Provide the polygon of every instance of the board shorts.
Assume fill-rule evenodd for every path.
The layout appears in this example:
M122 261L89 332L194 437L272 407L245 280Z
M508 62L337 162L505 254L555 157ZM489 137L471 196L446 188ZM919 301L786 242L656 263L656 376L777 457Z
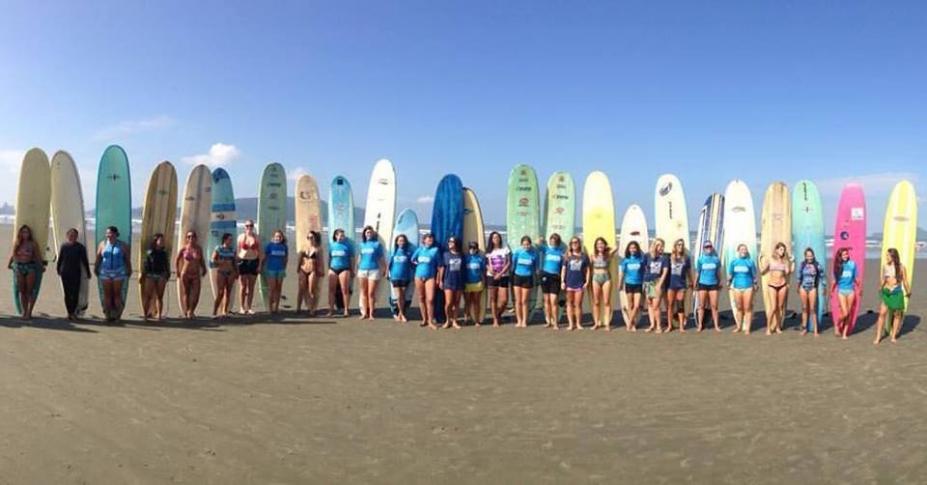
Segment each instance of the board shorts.
M852 296L855 292L855 290L849 289L838 289L839 296L840 295L846 297Z
M513 275L513 286L521 288L530 289L534 287L534 276L525 276Z
M120 268L116 269L102 269L99 275L99 279L105 281L124 281L127 277L125 268Z
M406 288L410 285L410 281L406 279L401 279L399 280L391 280L391 286L394 288Z
M643 289L644 293L647 298L655 298L662 295L662 289L657 287L656 282L653 281L643 282Z
M497 279L496 279L491 276L487 278L487 283L488 287L493 288L506 288L510 286L510 276L503 276Z
M258 271L258 259L240 259L238 265L239 275L257 275Z
M600 285L610 281L610 276L608 272L603 273L599 273L593 272L592 277L592 281Z
M482 281L474 283L466 283L464 290L466 293L477 293L483 291L484 287Z
M888 310L893 311L905 311L905 302L904 295L900 286L893 289L883 288L881 295L882 301Z
M624 292L627 294L641 294L643 291L643 284L633 284L625 283L624 288Z
M12 264L13 271L21 275L26 276L31 273L36 273L39 268L39 264L33 261L25 262L15 262L15 260Z
M541 290L543 294L550 294L559 295L561 288L561 279L559 275L548 273L543 273L540 279Z
M169 274L159 273L147 273L143 276L149 280L156 283L163 281L169 280Z
M286 270L273 270L265 269L263 273L266 278L281 279L285 278L286 274Z
M374 269L370 270L360 269L357 274L358 279L367 279L371 281L378 281L380 278L380 273L378 269Z
M700 291L717 291L721 288L719 284L706 284L698 283L697 286L697 290Z
M455 282L450 284L445 280L443 287L443 291L463 291L465 285L461 282Z

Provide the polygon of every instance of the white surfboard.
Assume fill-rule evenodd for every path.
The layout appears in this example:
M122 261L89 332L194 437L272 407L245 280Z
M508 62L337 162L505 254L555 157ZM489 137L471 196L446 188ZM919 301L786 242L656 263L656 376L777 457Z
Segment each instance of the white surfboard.
M722 262L726 273L729 261L737 257L737 249L740 244L745 244L751 257L756 261L756 249L757 241L755 211L750 191L746 183L740 180L733 180L727 186L724 196L724 215L723 244ZM733 310L735 306L732 292L728 290L732 311L735 317L735 324L740 328L743 324L737 317L737 312Z
M66 234L69 229L74 228L79 232L77 241L87 247L84 200L78 171L72 158L66 151L59 151L54 154L51 163L51 211L54 241L54 252L57 256L62 244L66 242L67 238ZM82 315L88 307L88 292L90 275L81 281L77 311L78 316Z
M365 208L365 213L363 227L371 226L377 233L385 254L388 255L389 250L392 246L392 234L395 221L396 199L396 177L394 168L391 162L385 158L376 162L370 177ZM362 299L360 299L361 314L365 312ZM358 238L359 243L362 236Z
M619 257L623 259L628 245L632 241L636 241L641 249L641 254L647 253L649 245L649 239L647 222L644 212L638 205L634 204L629 207L624 214L620 228L620 232L618 245ZM627 306L627 296L623 288L619 288L619 299L623 320L624 322L628 322L630 318Z
M211 256L206 246L208 242L210 223L212 215L211 210L212 199L211 195L212 183L212 174L208 166L200 164L191 171L186 182L181 208L180 224L177 236L178 240L175 249L179 252L185 245L187 232L194 231L197 236L197 241L203 250L204 260ZM181 284L177 282L178 303L180 300ZM178 268L172 268L175 272Z
M655 221L656 237L664 240L665 244L664 249L667 253L671 251L676 241L682 239L685 243L686 250L691 251L688 219L684 191L678 178L671 174L663 174L657 181L655 192Z

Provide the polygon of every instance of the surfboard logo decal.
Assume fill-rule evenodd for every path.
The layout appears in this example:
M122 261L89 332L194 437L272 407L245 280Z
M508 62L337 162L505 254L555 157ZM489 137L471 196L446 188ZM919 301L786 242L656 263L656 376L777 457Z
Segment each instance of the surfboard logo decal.
M669 194L672 190L673 186L671 181L659 189L659 193L661 196L665 196Z
M850 236L848 232L846 231L841 231L839 237L840 235L840 239L844 241L848 240Z
M851 215L850 213L851 220L856 221L860 221L864 219L864 209L861 207L855 207L851 208Z
M732 208L732 212L739 213L744 213L746 212L746 208L742 206L735 206Z

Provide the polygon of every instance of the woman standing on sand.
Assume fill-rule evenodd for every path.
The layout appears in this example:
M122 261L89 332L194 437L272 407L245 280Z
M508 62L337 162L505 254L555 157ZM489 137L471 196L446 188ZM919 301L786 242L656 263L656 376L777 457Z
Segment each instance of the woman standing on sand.
M7 268L13 270L18 294L13 296L19 299L23 320L30 320L35 302L35 287L39 272L44 272L44 266L37 243L34 241L31 228L27 225L22 225L18 230L16 240L12 249Z
M486 261L485 257L479 250L479 245L477 241L471 241L469 244L469 251L465 259L466 268L465 277L465 312L468 318L473 321L476 327L481 326L481 308L483 303L484 280L484 276L486 272Z
M421 312L423 320L421 326L427 326L432 329L438 328L433 322L434 300L439 250L434 244L434 234L428 233L423 237L422 245L415 250L411 259L414 269L414 275L416 290L419 295Z
M264 255L260 237L254 230L254 221L250 219L244 223L244 232L238 236L237 244L238 248L238 271L240 283L240 315L253 315L253 303L255 284Z
M376 306L376 299L379 280L386 272L384 250L375 231L372 226L366 226L362 231L362 240L359 246L358 264L358 278L361 298L363 303L360 307L365 313L360 316L361 320L373 320Z
M399 234L394 241L394 248L389 258L388 271L391 287L396 290L395 298L396 310L395 320L402 322L407 322L406 310L408 310L406 302L406 293L413 277L411 258L414 250L405 234Z
M150 246L146 251L142 266L142 272L140 278L140 283L143 287L142 304L144 319L148 320L155 317L159 320L163 320L163 298L166 286L171 274L169 256L164 246L164 236L161 232L153 236Z
M500 233L494 231L489 234L486 254L487 278L487 286L489 294L489 306L492 316L494 327L499 327L503 313L506 309L508 302L508 291L510 284L511 250L504 244Z
M677 239L674 244L669 260L669 282L667 290L667 331L672 331L674 319L676 321L681 333L685 333L686 319L685 304L687 289L693 285L694 279L692 272L691 260L683 239Z
M591 258L592 274L592 308L593 324L592 329L604 328L610 332L611 314L612 316L611 299L612 283L609 269L612 259L618 254L611 249L604 238L600 237L594 241L594 252Z
M266 280L269 291L268 301L270 314L278 314L282 292L282 286L288 264L288 248L286 239L282 230L278 229L273 232L272 241L265 246L265 259L263 273Z
M323 249L321 245L321 234L316 231L310 231L307 237L308 247L298 253L298 271L299 285L296 312L300 313L303 303L305 303L309 316L314 316L318 305L318 287L323 275Z
M802 336L808 332L808 322L813 320L813 333L815 336L819 335L819 325L817 309L818 299L818 290L823 273L823 269L816 259L814 251L810 247L805 249L804 254L804 258L797 272L798 284L798 292L802 306Z
M78 308L81 284L91 276L86 247L77 240L79 235L77 229L71 228L66 232L67 239L58 251L57 272L62 281L65 304L68 316L68 320L73 321L78 318L78 312L82 310Z
M457 330L461 328L458 323L459 303L465 284L464 256L460 251L458 238L451 236L447 241L447 250L442 254L436 279L439 287L444 293L445 299L445 313L447 320L442 328L446 329L452 327Z
M195 311L199 301L201 290L202 277L206 276L207 270L202 248L199 244L197 235L195 231L188 231L185 235L185 244L179 251L175 261L178 285L180 286L180 305L183 317L189 320L195 319Z
M106 230L104 239L97 247L94 270L96 275L102 284L103 294L103 308L106 320L111 322L120 319L124 308L123 293L122 289L132 274L131 259L131 250L129 246L118 239L119 231L115 226L109 226Z
M530 291L534 291L534 278L538 270L539 256L532 244L531 238L526 235L521 238L519 249L513 252L512 259L514 265L513 276L513 284L515 299L516 328L527 328L531 312L528 304Z
M881 289L881 302L874 344L879 344L882 338L886 322L891 330L891 342L897 342L897 338L903 324L905 308L905 297L910 298L912 293L906 267L900 261L900 255L896 248L889 248L887 252L888 262L883 268Z
M769 275L766 291L772 304L772 311L767 324L766 334L781 333L782 329L789 286L789 280L793 267L792 259L784 243L780 242L775 245L773 253L769 259L762 258L761 265L761 275Z
M727 270L729 287L735 303L735 321L742 322L744 334L749 335L751 331L753 311L753 301L754 293L758 286L757 268L745 244L740 244L737 248L738 256L729 262ZM735 324L734 333L740 332L741 328Z
M628 320L625 323L627 331L636 331L637 321L641 306L643 289L643 282L645 271L641 249L638 241L630 241L626 247L624 257L619 267L618 289L623 287L626 296Z
M847 339L849 328L849 317L855 301L856 295L856 289L861 285L857 278L857 270L856 263L849 256L849 250L846 248L842 248L837 251L835 258L833 272L834 280L831 289L831 294L837 293L839 305L840 315L839 319L835 322L835 335Z
M329 288L328 295L329 307L328 316L334 316L334 307L337 297L336 293L340 290L344 302L343 313L344 318L349 316L350 282L354 272L354 252L352 243L348 240L343 229L335 229L329 248Z
M547 328L559 328L559 298L562 285L561 275L565 249L559 234L553 233L546 244L542 237L539 241L539 247L541 255L541 271L540 282Z
M704 241L702 252L696 262L695 272L697 276L697 285L699 307L696 311L697 321L697 329L700 333L703 329L706 308L710 308L715 331L721 332L718 303L721 275L721 261L715 250L711 241Z
M228 233L224 233L221 238L221 242L213 251L211 258L211 267L216 269L214 277L215 279L216 297L213 310L213 317L228 317L230 309L231 299L235 281L238 277L237 272L237 261L235 248L233 247L232 234ZM219 314L220 307L223 311Z
M668 282L669 263L668 258L663 252L665 243L662 239L657 238L652 241L650 251L643 257L644 275L643 291L648 305L648 316L651 323L646 332L662 333L661 310L661 303L664 297L664 291ZM667 325L671 328L671 322Z
M564 263L561 270L562 278L562 287L566 292L568 330L582 330L582 308L584 291L588 288L592 278L589 259L582 249L582 242L580 238L574 236L570 241ZM559 329L556 325L553 329Z

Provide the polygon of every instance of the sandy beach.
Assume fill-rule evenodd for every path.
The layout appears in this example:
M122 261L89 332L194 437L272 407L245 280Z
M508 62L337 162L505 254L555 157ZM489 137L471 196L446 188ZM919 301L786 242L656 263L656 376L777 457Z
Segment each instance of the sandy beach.
M626 483L799 483L922 482L927 473L927 380L927 340L920 320L927 306L925 286L917 285L900 342L872 346L875 313L863 314L850 341L834 339L829 320L821 337L800 337L793 319L782 336L717 334L713 331L663 334L548 331L541 326L430 331L394 322L386 313L376 322L339 319L256 316L245 320L141 323L134 280L124 325L107 326L95 319L72 325L59 318L64 310L57 278L49 272L34 321L25 323L13 317L10 297L0 304L0 390L6 401L0 410L0 483L437 483L621 482ZM863 309L876 311L876 261L869 261ZM199 314L211 311L211 294L205 284ZM91 315L101 315L96 292L92 291ZM918 262L916 282L927 281L923 261ZM0 279L0 290L10 296L10 275ZM289 277L284 293L295 299L295 281ZM174 317L178 311L172 286L167 292ZM0 241L9 241L9 226L3 226ZM758 316L753 330L764 328Z

